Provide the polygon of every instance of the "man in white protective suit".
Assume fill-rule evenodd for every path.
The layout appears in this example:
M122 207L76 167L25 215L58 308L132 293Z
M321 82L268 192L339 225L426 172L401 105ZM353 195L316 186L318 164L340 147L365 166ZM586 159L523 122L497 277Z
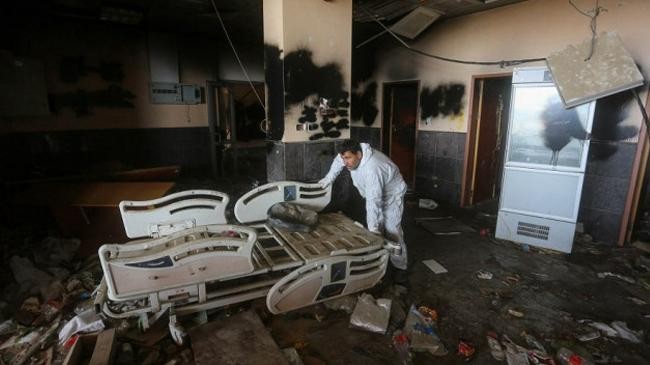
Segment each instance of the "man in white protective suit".
M352 140L345 140L338 148L339 154L335 157L328 174L318 182L323 188L331 185L345 166L349 170L354 185L365 199L367 229L372 232L384 235L389 240L399 244L401 248L400 253L391 255L391 262L396 269L407 270L407 251L403 236L403 231L401 225L404 203L404 197L407 187L396 165L385 155L379 151L373 149L370 145Z

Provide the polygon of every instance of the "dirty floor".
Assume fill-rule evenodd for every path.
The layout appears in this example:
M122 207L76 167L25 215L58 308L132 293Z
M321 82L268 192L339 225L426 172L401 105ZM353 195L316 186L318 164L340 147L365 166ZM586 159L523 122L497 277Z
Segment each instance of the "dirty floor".
M459 340L463 339L477 347L472 363L481 364L500 363L492 358L486 339L486 332L493 331L500 336L505 334L516 343L526 347L522 332L532 335L553 355L560 347L566 347L598 363L649 364L650 347L644 337L650 329L650 291L648 284L650 258L636 248L619 248L590 242L588 236L579 235L572 254L566 255L524 247L492 238L494 219L493 215L467 210L425 210L408 203L404 222L409 251L408 291L404 294L395 294L393 276L389 273L382 284L371 291L376 297L389 297L406 312L411 304L428 306L438 312L437 333L449 352L444 356L434 356L427 353L414 353L413 364L461 364L466 362L456 354ZM349 327L349 314L317 306L283 315L266 318L272 335L281 348L294 346L299 351L305 364L394 364L400 361L391 345L391 336L374 334ZM614 321L624 321L631 330L643 330L642 344L636 344L624 339L601 336L591 341L581 342L576 338L595 330L577 321L585 319L608 324ZM476 231L457 234L434 235L416 222L419 217L438 217L454 215ZM421 262L432 258L447 269L447 273L435 274ZM597 274L605 272L619 274L636 282L630 283L615 277L599 278ZM479 279L476 274L481 270L492 274L492 279ZM399 327L400 323L391 323L389 330Z

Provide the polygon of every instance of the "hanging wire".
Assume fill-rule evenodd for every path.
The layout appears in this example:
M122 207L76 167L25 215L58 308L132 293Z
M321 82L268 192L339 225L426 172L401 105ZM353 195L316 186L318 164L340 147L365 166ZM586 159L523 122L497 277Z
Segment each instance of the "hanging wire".
M472 61L456 59L435 55L413 48L406 43L380 21L375 14L371 14L365 7L361 6L359 7L368 15L403 46L403 47L412 52L418 54L428 57L444 61L462 64L479 65L497 65L502 68L527 63L547 60L544 58L516 59L512 60L490 61Z
M573 0L568 0L569 2L580 14L590 18L590 27L592 34L590 49L588 56L583 61L588 61L592 58L595 46L596 39L597 33L597 17L604 11L608 11L603 7L599 6L599 0L595 0L595 7L588 11L584 11L580 9L574 4Z
M236 50L222 19L219 11L216 5L214 0L211 0L211 3L226 37L229 44L239 65L247 80L251 88L255 94L260 105L264 109L266 114L266 108L264 103L262 99L254 86L252 81L247 71L238 54L237 50Z

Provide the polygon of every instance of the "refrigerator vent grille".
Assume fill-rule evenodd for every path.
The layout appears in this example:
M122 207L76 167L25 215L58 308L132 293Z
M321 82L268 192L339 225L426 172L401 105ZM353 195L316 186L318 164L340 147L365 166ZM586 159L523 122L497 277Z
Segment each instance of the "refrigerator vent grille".
M549 232L550 228L549 226L539 225L531 223L523 222L519 221L517 228L517 234L519 235L531 237L544 240L548 240Z

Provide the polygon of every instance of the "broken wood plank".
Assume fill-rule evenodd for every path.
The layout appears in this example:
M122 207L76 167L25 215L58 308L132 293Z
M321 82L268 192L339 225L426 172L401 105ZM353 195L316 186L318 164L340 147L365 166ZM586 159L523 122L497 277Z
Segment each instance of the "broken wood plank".
M195 363L197 365L219 364L226 365L258 364L277 365L288 365L287 361L258 316L254 311L249 310L227 318L220 318L212 322L194 328L189 331Z
M115 336L115 330L114 328L106 330L98 334L94 349L89 365L105 365L112 364L114 350Z

